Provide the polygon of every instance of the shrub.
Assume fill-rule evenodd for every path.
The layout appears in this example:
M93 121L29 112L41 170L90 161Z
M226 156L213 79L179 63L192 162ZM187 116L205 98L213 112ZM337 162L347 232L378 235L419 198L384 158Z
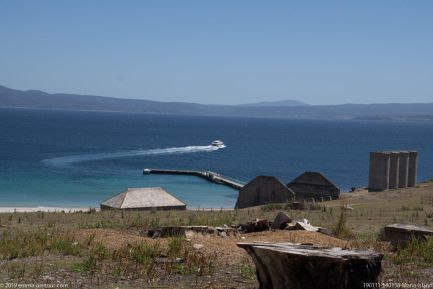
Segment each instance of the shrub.
M143 264L149 264L153 262L155 258L161 255L161 251L160 247L158 243L151 243L144 241L141 242L130 246L130 258L138 263Z
M50 242L48 249L50 249L66 255L79 255L81 250L80 251L81 247L76 241L75 243L73 236L67 233L63 234L55 234Z
M212 258L208 255L202 251L189 248L189 250L185 250L184 258L184 262L183 266L185 274L195 274L199 276L209 274L213 272L214 266L214 258Z
M253 266L249 264L241 264L239 268L240 272L240 275L244 278L250 280L255 280L256 276L256 271L255 266Z
M0 259L6 259L10 260L12 259L32 256L41 255L46 251L52 251L62 253L68 255L78 255L80 252L80 246L75 242L71 233L54 230L40 229L33 232L27 232L6 230L0 238Z
M168 255L171 256L178 256L184 249L186 242L186 241L184 238L180 237L174 237L168 240Z
M286 206L285 204L277 203L272 203L270 204L266 204L262 206L261 205L261 210L266 212L278 210L284 210Z
M353 233L347 225L347 220L346 211L343 209L345 208L341 208L339 217L338 218L337 222L334 227L333 230L333 231L336 236L336 237L345 239L353 236Z

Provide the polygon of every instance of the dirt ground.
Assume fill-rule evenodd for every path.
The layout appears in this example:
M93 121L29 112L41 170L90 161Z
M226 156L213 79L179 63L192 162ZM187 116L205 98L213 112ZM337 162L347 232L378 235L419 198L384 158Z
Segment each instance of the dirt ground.
M311 244L322 247L351 247L350 242L342 240L319 233L315 232L301 231L289 231L279 230L277 231L267 231L223 237L211 235L195 234L188 239L191 245L198 244L205 245L202 249L207 253L216 257L219 264L233 265L248 257L247 253L235 244L239 242L286 242L306 244ZM79 241L84 241L94 235L94 242L100 242L113 251L126 245L142 241L155 242L166 248L167 244L167 238L162 238L152 239L147 237L139 236L137 232L112 230L113 229L87 229L78 231L76 236Z
M94 274L77 271L77 265L82 266L86 259L86 253L78 255L59 254L55 252L44 252L24 257L0 260L0 282L59 284L66 283L70 284L70 288L110 288L114 289L145 288L228 288L246 289L258 288L254 265L249 255L235 244L242 242L278 242L305 243L325 247L336 247L366 249L371 249L384 254L382 265L381 281L388 282L433 283L433 273L431 263L421 261L408 255L400 255L386 242L376 240L380 231L385 225L395 223L409 223L433 229L433 182L418 184L418 187L380 192L369 192L365 190L342 194L339 200L319 203L316 209L304 210L290 210L282 206L276 208L264 206L242 210L222 211L131 212L61 213L8 213L0 214L0 247L7 248L1 241L5 233L13 233L20 237L22 233L33 231L57 231L73 233L74 242L83 243L89 240L103 244L109 251L113 252L130 244L147 243L157 243L163 248L168 248L171 238L159 238L153 239L140 235L141 229L170 225L199 225L218 226L238 224L258 218L272 220L281 209L294 218L306 218L314 225L333 229L342 211L346 213L346 225L351 233L350 237L341 239L314 232L277 230L222 237L215 235L204 235L196 233L187 236L187 246L202 245L200 249L193 249L212 259L215 266L212 272L204 274L177 273L152 276L151 280L144 278L126 278L119 276L112 269L110 274ZM40 241L37 238L31 240L36 244Z

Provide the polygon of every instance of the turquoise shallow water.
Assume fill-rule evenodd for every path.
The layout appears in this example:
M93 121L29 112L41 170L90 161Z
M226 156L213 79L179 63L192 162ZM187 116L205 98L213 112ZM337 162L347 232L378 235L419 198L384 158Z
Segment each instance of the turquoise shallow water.
M285 120L240 118L163 116L139 114L16 110L0 109L0 206L47 206L80 207L96 206L102 201L128 187L161 186L192 207L210 208L233 207L238 192L225 186L213 184L199 178L188 176L142 175L142 168L153 168L211 170L246 182L259 174L274 175L286 183L304 171L320 171L343 190L367 185L368 165L368 152L374 150L414 149L419 151L419 179L433 178L433 123L421 123ZM228 147L214 151L208 146L214 139L222 139Z
M120 177L113 181L113 177L105 176L98 176L91 179L81 179L77 180L72 178L56 177L47 178L45 174L31 174L25 172L8 176L7 180L2 181L0 188L2 192L2 201L0 205L4 207L12 206L29 207L40 206L81 207L98 206L100 202L128 187L132 188L137 187L162 187L169 192L177 196L190 207L203 208L218 207L233 207L237 196L237 191L225 186L210 183L203 179L191 176L183 176L149 175L143 176L139 174ZM24 184L23 179L27 179Z

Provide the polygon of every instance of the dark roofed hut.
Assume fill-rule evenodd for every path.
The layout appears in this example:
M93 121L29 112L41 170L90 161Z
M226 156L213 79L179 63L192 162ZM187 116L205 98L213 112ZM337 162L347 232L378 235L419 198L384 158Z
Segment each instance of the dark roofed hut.
M244 208L261 205L272 203L282 203L293 202L295 195L293 191L288 188L276 178L272 176L258 176L251 181L240 189L239 194L235 208Z
M310 200L313 198L316 200L321 200L321 198L328 199L330 197L333 199L338 199L340 195L340 190L332 183L325 177L321 173L315 172L305 172L287 184L287 187L291 189L296 195L296 201L305 200Z

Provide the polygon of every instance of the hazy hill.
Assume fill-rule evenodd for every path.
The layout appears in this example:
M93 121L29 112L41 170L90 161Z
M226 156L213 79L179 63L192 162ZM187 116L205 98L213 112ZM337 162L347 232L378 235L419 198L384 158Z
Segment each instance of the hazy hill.
M251 106L227 105L205 105L193 103L173 102L163 102L144 100L115 98L86 95L64 94L51 94L35 90L22 91L0 86L0 107L69 110L80 110L126 112L135 112L165 114L197 115L232 116L259 117L284 118L317 119L378 119L382 120L391 119L433 120L433 103L393 104L371 104L367 105L361 104L326 105L316 106L311 105L295 106L283 106L255 105Z
M280 106L304 106L308 105L308 104L301 101L293 100L282 100L280 101L266 101L254 103L243 104L240 106L273 106L271 107Z

